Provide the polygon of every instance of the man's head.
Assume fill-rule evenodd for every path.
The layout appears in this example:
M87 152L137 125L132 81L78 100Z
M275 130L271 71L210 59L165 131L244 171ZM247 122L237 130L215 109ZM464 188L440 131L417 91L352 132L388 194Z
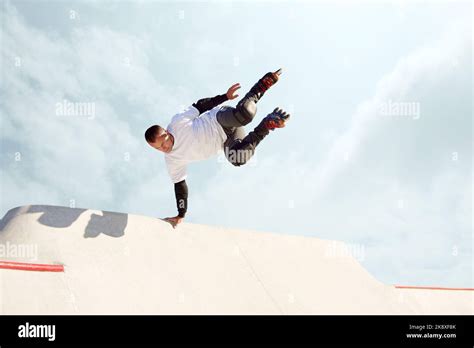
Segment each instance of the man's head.
M154 148L162 152L167 153L171 152L172 148L174 144L174 137L166 130L158 125L153 125L146 130L145 134L145 138L148 144Z

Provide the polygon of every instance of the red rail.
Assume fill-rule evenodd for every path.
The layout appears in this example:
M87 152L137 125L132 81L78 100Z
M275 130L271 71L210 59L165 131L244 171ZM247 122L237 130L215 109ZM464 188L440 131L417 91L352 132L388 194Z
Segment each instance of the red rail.
M464 291L474 291L474 288L462 288L442 287L438 287L418 286L409 286L395 285L395 288L404 289L416 289L435 290L445 290Z
M38 264L18 262L4 261L0 261L0 269L20 270L29 271L52 272L64 272L64 265L56 264Z

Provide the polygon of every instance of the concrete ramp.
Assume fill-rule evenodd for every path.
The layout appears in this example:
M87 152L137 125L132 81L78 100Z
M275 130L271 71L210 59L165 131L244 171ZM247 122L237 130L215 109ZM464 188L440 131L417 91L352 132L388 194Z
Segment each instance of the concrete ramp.
M309 237L237 230L185 223L174 229L167 223L158 218L94 210L41 205L17 207L9 211L0 222L0 313L5 314L474 314L474 291L460 290L398 289L375 280L353 257L332 255L329 251L345 245L341 243ZM24 270L26 264L52 266L55 271L44 269Z

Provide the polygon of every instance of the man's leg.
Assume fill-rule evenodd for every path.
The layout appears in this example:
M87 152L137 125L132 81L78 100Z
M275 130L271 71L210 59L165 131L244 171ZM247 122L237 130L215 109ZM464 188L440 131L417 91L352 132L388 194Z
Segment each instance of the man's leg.
M228 107L222 107L220 111L217 114L217 119L222 126L229 128L244 126L251 122L256 115L257 107L256 105L259 100L269 88L277 82L281 73L281 68L275 72L270 72L264 75L237 104L236 108Z
M227 135L227 139L224 144L224 153L229 162L235 166L240 166L246 163L254 154L257 146L269 132L263 125L259 125L251 132L247 136L244 126L236 127L231 128L233 129L225 128L224 129Z
M217 113L217 120L223 128L227 135L227 139L224 145L224 151L228 160L235 166L239 166L244 164L253 156L256 147L260 142L269 132L267 128L261 123L251 132L246 136L244 126L252 121L256 114L257 109L256 105L259 100L270 87L277 82L282 69L280 69L275 72L270 72L264 75L239 102L235 108L227 106L222 107Z
M235 166L240 166L246 163L254 155L257 145L268 135L270 130L274 130L276 128L281 128L285 126L285 122L290 118L289 114L279 108L275 108L273 112L266 116L254 130L247 135L245 135L245 130L243 126L230 128L228 127L223 127L223 128L227 135L227 139L224 144L224 151L227 159Z

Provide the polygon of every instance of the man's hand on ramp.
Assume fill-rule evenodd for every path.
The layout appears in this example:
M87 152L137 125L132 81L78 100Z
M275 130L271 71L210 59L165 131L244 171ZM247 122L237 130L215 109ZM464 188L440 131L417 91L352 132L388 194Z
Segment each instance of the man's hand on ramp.
M162 220L167 222L171 224L173 228L177 228L175 227L184 220L184 218L177 216L173 217L169 217L162 219Z

